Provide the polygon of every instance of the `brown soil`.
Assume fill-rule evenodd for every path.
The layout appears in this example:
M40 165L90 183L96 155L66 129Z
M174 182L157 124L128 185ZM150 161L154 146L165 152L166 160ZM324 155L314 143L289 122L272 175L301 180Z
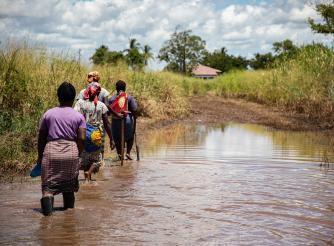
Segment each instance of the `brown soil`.
M239 99L228 99L220 97L192 97L190 100L192 111L192 120L207 123L232 122L260 124L282 129L301 130L313 129L317 127L307 120L306 116L300 115L292 115L291 113L283 112L276 108L263 105Z
M177 122L212 124L230 122L259 124L269 126L278 129L290 130L313 131L325 130L332 133L333 126L325 121L317 121L309 119L305 114L284 111L278 108L247 101L240 99L229 99L220 97L204 96L189 97L190 107L190 114L181 119L168 121L167 120L156 122L146 122L145 127L152 128L157 128L176 123ZM139 132L146 131L139 126Z

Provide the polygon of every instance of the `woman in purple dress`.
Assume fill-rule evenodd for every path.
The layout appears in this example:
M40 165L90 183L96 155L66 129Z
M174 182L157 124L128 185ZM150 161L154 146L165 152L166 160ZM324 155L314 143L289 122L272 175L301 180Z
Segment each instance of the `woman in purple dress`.
M76 93L73 85L67 82L63 82L58 88L57 93L60 105L49 110L43 115L40 124L38 140L38 163L42 163L42 171L41 175L42 183L42 190L41 207L44 215L51 215L53 210L54 196L62 192L63 198L64 209L74 208L75 197L73 193L78 191L79 187L78 177L79 173L79 156L83 150L84 146L86 126L84 117L72 108Z

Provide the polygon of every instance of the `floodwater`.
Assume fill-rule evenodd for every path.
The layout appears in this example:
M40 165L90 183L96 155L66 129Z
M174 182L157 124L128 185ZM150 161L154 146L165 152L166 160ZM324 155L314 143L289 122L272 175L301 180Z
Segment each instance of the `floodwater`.
M0 245L334 245L334 166L330 163L334 153L331 140L327 137L319 134L277 131L256 125L228 124L214 127L202 126L177 126L161 130L155 130L145 135L145 139L141 139L141 161L126 161L122 167L108 159L106 167L95 177L96 181L91 184L82 184L76 196L76 206L74 210L61 211L57 209L51 217L44 217L39 211L40 187L39 179L22 183L2 184L0 198ZM62 196L55 196L55 206L59 208L62 204Z

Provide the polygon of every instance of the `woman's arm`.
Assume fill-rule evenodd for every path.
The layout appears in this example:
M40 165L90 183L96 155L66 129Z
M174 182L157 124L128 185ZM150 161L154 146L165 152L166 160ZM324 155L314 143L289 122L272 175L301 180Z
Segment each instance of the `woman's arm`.
M108 118L108 114L106 113L102 115L102 116L104 127L110 140L110 147L112 151L115 147L114 140L113 142L113 137L111 131L111 126L110 122Z
M39 130L38 139L38 158L37 163L41 163L42 162L43 154L45 147L47 143L47 139L48 131L47 129L41 129Z
M86 129L84 128L78 128L77 135L77 145L79 153L79 157L84 149L84 145L86 136Z
M112 140L113 142L113 138L111 132L111 125L108 118L108 114L106 113L104 114L102 114L102 116L104 127L106 131L108 136L109 136L111 142Z
M137 118L138 114L137 108L138 109L137 103L133 96L131 96L129 97L128 106L130 112L131 112L133 117Z

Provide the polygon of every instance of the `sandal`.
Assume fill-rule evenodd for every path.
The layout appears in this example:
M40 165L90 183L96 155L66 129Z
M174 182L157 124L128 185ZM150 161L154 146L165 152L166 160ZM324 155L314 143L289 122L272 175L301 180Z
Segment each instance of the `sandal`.
M126 158L129 160L133 160L130 155L131 154L126 154Z

